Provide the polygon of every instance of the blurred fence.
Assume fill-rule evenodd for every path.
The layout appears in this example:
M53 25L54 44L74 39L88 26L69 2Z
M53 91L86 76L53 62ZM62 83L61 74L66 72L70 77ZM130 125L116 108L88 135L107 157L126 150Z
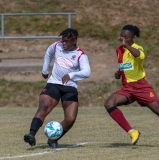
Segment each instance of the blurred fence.
M41 38L39 39L52 38L61 38L57 36L56 35L54 36L5 36L5 16L39 16L54 15L59 15L68 16L68 28L71 28L71 16L77 14L74 12L52 12L50 13L0 13L1 19L1 34L0 39L35 39L39 38L37 39Z

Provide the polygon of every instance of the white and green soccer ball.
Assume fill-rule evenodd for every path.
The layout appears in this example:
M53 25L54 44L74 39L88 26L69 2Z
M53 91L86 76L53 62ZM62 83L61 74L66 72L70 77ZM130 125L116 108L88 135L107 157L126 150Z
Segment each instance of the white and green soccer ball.
M59 138L62 134L63 130L62 126L59 122L55 121L51 121L49 122L45 125L44 132L47 138L52 139L50 140L55 140Z

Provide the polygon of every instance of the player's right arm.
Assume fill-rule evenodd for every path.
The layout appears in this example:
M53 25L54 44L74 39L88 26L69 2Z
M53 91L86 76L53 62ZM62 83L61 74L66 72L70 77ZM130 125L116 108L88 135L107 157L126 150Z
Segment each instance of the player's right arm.
M49 71L49 67L52 60L55 54L54 46L55 44L54 42L53 44L49 46L45 54L44 59L43 67L42 71L42 75L45 79L48 78Z
M135 48L129 45L124 37L123 39L122 37L122 45L128 49L133 56L137 58L144 59L145 55L144 57L144 52L142 47L138 48Z

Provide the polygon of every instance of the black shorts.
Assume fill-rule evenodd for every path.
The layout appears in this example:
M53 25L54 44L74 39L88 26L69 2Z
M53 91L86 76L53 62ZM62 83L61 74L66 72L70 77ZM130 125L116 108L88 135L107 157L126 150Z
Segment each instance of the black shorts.
M78 102L78 93L76 88L74 87L61 85L57 84L47 83L46 85L40 94L40 95L44 94L48 95L54 99L58 101L61 99L62 102L67 101L71 101Z

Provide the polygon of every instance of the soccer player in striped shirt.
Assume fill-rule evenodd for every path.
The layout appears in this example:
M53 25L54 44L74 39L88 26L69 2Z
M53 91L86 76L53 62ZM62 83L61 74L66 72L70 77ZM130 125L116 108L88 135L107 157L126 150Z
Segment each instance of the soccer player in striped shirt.
M119 39L121 43L121 46L117 47L116 52L117 53L119 70L115 73L115 78L118 79L122 78L122 88L113 93L106 101L105 103L105 107L110 116L129 134L133 145L137 143L140 136L140 132L137 130L132 128L131 126L126 119L121 111L117 107L121 105L131 104L136 100L138 104L142 106L146 106L153 112L157 115L159 116L159 100L154 90L149 84L145 78L146 74L144 69L143 66L143 62L145 58L145 56L144 51L142 46L140 46L134 42L135 37L139 37L140 35L140 31L138 27L136 26L131 25L127 25L122 28L121 33Z
M55 140L48 139L48 144L53 148L58 148L58 141L64 134L70 130L74 123L76 119L78 111L78 90L77 92L78 85L78 81L89 77L91 72L89 61L87 56L77 45L78 31L71 28L69 28L61 32L59 36L62 36L62 40L58 41L54 43L49 46L44 57L44 62L42 72L42 76L47 80L49 73L49 67L52 60L54 57L54 63L51 76L49 78L45 87L41 92L39 99L39 106L33 118L30 126L30 130L29 134L24 135L24 141L32 146L36 144L35 136L37 132L42 125L46 117L56 106L61 99L62 106L64 111L64 119L61 123L63 130L61 137Z

